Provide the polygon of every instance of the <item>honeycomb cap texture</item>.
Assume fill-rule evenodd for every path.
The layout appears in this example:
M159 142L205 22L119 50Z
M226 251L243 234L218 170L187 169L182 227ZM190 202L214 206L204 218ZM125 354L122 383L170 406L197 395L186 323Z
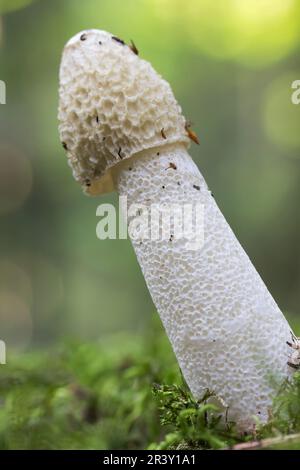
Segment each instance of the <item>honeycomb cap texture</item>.
M189 140L185 128L186 122L169 84L158 75L149 62L143 60L127 45L123 41L109 33L98 30L88 30L77 33L66 45L63 52L60 69L59 106L58 114L60 139L67 153L69 163L72 169L74 178L82 185L86 193L93 195L108 192L114 189L111 168L121 161L147 149L159 147L178 141L188 146Z

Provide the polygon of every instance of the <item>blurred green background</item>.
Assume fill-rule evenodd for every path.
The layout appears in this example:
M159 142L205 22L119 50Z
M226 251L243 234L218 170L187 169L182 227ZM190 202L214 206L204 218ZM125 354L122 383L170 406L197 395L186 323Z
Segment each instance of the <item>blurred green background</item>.
M299 244L300 154L300 107L291 103L291 83L300 77L300 2L295 0L94 0L0 0L0 77L7 85L7 104L0 106L0 338L6 340L8 356L12 350L20 353L34 347L47 346L67 337L93 341L114 332L139 332L148 328L154 308L129 241L99 241L96 237L96 209L101 200L85 197L73 179L58 137L57 116L58 69L63 44L78 31L91 28L105 29L128 41L132 38L140 50L140 56L148 60L170 82L187 118L191 120L201 142L200 147L193 146L191 152L214 194L221 209L282 309L296 325L300 323L300 248ZM117 202L116 194L102 197L102 202Z

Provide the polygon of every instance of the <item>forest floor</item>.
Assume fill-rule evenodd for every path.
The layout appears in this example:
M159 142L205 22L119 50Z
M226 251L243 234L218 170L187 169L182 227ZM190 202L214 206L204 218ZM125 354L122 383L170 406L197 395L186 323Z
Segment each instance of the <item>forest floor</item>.
M45 351L40 350L9 359L8 364L1 366L0 383L0 449L203 449L242 449L247 448L300 449L300 372L294 375L294 379L275 400L269 423L264 426L257 425L255 435L240 436L232 423L225 427L220 425L220 412L212 405L207 403L209 392L199 401L194 400L184 382L170 346L161 326L157 322L143 335L115 335L96 343L67 342L58 348Z

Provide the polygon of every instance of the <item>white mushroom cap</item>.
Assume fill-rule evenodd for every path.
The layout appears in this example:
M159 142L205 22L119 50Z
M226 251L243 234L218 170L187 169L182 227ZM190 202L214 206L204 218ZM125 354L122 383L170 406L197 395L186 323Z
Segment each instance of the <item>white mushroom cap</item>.
M188 146L190 142L185 129L185 119L168 83L159 76L148 62L141 59L122 41L106 32L98 30L87 30L77 34L66 44L61 61L60 76L59 130L62 143L67 152L69 163L73 171L74 178L81 183L87 193L94 195L114 190L111 168L122 160L130 157L144 150L176 142L181 142Z

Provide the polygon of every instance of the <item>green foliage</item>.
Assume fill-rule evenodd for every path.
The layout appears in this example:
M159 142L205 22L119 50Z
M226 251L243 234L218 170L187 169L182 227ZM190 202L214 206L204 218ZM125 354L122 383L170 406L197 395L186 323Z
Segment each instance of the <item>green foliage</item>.
M116 336L96 344L86 344L68 343L56 351L36 352L16 358L9 358L8 364L0 368L0 449L187 449L215 449L231 447L238 443L250 441L254 436L242 436L237 433L232 423L221 422L220 410L213 402L217 398L208 390L200 400L194 400L182 378L166 336L155 327L145 336ZM271 418L268 425L258 428L258 437L263 440L275 437L275 441L264 443L268 448L300 448L299 439L285 441L287 434L300 432L300 374L295 374L293 381L285 387L275 400Z
M183 448L196 449L216 449L225 447L233 444L239 440L232 424L221 424L221 413L219 408L212 403L209 403L210 399L218 398L212 392L207 391L200 400L195 400L186 387L182 388L175 385L171 386L163 385L164 386L155 385L153 391L158 403L158 407L160 412L162 426L166 426L170 431L162 442L158 444L151 445L150 448L159 449L167 449L172 448L179 449Z
M262 427L258 434L262 437L274 436L300 433L300 371L294 374L292 379L284 384L278 395L275 399L273 404L273 408L270 414L270 418L269 422L266 426Z
M152 385L157 382L180 383L180 376L177 365L165 335L158 335L155 328L147 337L143 336L117 337L109 338L100 344L83 344L69 343L58 351L29 353L22 358L8 358L8 364L0 368L0 449L128 449L144 448L164 433L160 425L157 407L152 394Z

